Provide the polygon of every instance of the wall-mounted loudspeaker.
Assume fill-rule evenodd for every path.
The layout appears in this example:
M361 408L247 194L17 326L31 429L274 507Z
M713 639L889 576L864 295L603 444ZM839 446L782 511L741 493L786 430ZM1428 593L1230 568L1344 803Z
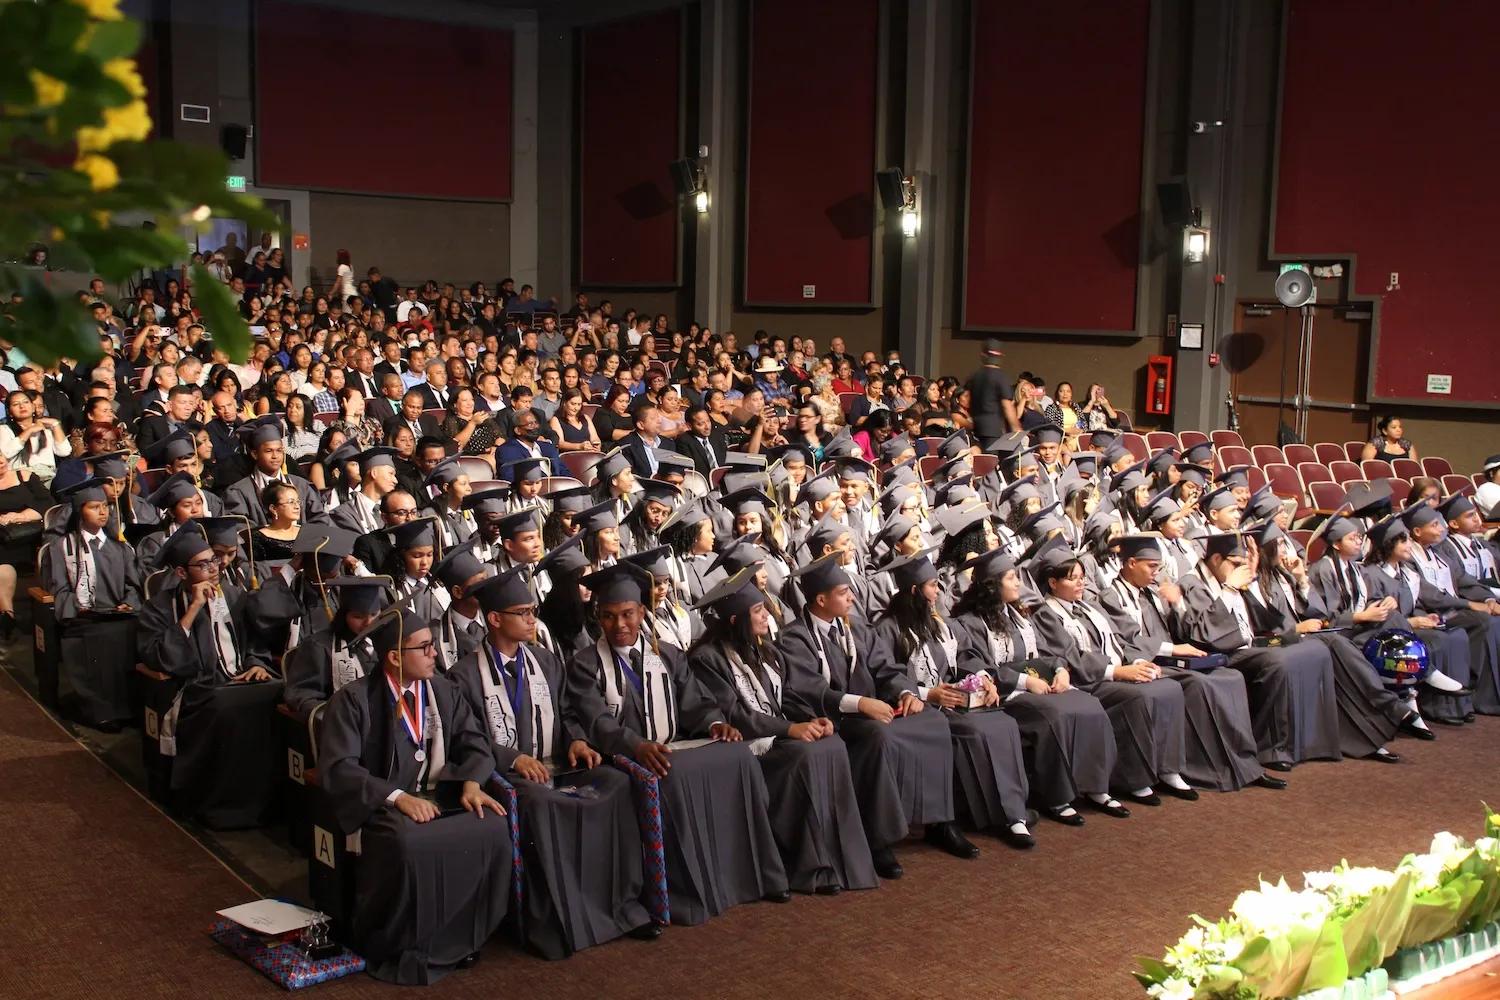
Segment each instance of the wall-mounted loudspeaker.
M905 204L904 177L901 168L891 167L876 172L876 181L883 207L887 210L893 210L900 209Z
M671 163L670 167L677 194L684 195L695 192L697 188L697 169L694 159L679 159Z
M1299 308L1313 301L1315 288L1311 274L1300 268L1292 268L1280 274L1275 284L1275 294L1281 304L1289 308Z
M1158 198L1164 224L1170 229L1178 229L1194 224L1192 196L1185 179L1176 178L1157 184Z
M226 124L221 129L221 146L226 155L235 160L241 160L245 158L248 130L244 125Z

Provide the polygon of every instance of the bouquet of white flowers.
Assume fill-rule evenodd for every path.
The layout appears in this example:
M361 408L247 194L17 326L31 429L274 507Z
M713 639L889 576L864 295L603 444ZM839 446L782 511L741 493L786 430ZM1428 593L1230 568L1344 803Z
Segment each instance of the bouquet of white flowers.
M1346 978L1356 978L1379 965L1397 950L1410 912L1412 875L1408 872L1396 872L1370 867L1350 867L1345 861L1331 871L1305 873L1304 882L1307 889L1321 893L1328 898L1334 909L1330 920L1338 924L1347 967Z

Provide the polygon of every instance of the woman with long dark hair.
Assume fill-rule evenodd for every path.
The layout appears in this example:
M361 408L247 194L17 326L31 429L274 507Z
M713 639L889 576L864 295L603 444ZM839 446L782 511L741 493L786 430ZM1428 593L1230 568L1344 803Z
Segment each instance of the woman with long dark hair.
M959 637L938 607L939 575L925 552L891 563L896 589L883 616L874 624L871 642L870 668L885 699L908 711L932 710L946 714L954 751L954 787L975 827L1003 838L1011 846L1024 849L1035 845L1028 828L1028 789L1020 731L1014 718L993 709L999 704L999 691L986 673L974 689L959 686L966 675L958 666ZM978 852L959 831L955 822L929 828L929 838L957 856L974 856Z
M844 889L874 888L878 882L856 800L847 752L830 719L821 717L795 723L787 715L786 671L777 648L769 641L770 613L748 567L735 574L695 605L695 609L709 611L707 629L689 651L689 663L725 717L740 731L757 754L767 788L770 824L793 891L833 895Z
M1082 825L1083 819L1072 805L1081 795L1107 793L1117 751L1108 715L1096 698L1076 688L1057 689L1052 682L1064 661L1041 655L1038 638L1022 599L1024 587L1013 556L998 549L969 559L972 582L956 606L953 626L959 640L958 669L965 674L984 673L994 682L999 704L1019 725L1033 795L1049 816L1066 825Z
M708 590L705 579L715 558L715 534L712 520L697 502L688 502L679 507L662 526L659 536L671 551L670 565L679 590L690 603L696 603Z

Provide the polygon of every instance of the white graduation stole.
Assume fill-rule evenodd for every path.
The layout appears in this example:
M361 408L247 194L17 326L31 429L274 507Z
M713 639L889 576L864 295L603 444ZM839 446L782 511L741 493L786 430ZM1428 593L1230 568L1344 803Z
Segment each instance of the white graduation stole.
M746 664L733 649L725 647L724 651L731 665L736 689L741 699L752 709L768 716L781 717L781 679L775 670L767 670L771 690L767 693L755 671ZM775 742L773 737L763 737L748 741L748 747L754 756L760 756L767 752Z
M490 734L495 745L517 749L543 761L550 760L555 752L554 739L555 712L550 687L535 657L528 655L524 644L519 647L511 668L517 672L516 683L526 683L528 695L533 737L531 749L518 746L519 731L514 707L503 684L496 680L497 657L487 640L473 653L480 676Z
M335 638L331 647L331 672L332 692L336 692L348 684L363 677L365 673L363 664L356 654L355 648L339 639Z
M638 639L636 649L642 651L641 698L644 711L646 732L642 735L649 741L669 744L676 736L676 701L670 673L661 657L651 648L651 644ZM605 638L601 636L595 647L600 660L600 675L603 687L603 696L612 716L618 720L622 712L625 687L631 684L620 665L615 652Z
M923 687L935 687L942 683L943 666L938 664L929 647L926 640L919 638L915 632L908 631L908 635L913 647L910 663L916 668L919 682ZM947 660L947 667L951 670L957 663L957 640L944 621L938 620L940 635L938 643Z
M1414 560L1421 574L1431 585L1449 595L1455 594L1452 578L1447 566L1435 552L1414 544L1412 547Z

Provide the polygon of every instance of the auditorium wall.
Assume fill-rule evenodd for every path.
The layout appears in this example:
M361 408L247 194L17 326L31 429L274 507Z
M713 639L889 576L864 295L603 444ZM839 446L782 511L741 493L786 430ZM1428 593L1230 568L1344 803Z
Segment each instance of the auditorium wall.
M496 202L465 202L313 192L310 197L312 239L313 283L322 292L330 282L338 248L349 249L356 278L363 278L369 266L379 266L384 274L403 284L418 284L430 278L462 285L482 280L493 289L510 271L510 205Z

